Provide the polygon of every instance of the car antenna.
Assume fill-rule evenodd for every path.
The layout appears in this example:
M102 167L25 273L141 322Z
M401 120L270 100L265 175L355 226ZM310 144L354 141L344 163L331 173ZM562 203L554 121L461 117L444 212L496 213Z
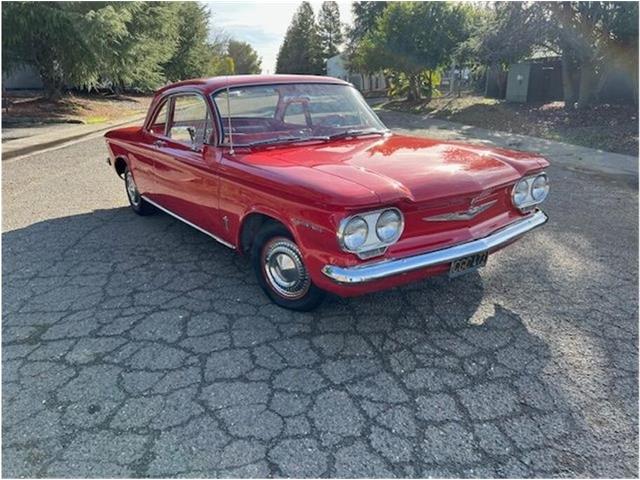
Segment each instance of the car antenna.
M228 122L229 134L228 132L229 138L229 144L230 148L229 152L232 156L234 153L232 133L231 112L230 104L229 85L229 76L227 75L226 98L227 104Z

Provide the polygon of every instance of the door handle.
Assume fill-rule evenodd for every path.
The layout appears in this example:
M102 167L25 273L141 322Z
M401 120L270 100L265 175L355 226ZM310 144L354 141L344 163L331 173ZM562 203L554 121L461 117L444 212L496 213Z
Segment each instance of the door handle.
M168 144L164 141L162 140L158 140L153 143L153 144L155 147L160 148L164 147Z

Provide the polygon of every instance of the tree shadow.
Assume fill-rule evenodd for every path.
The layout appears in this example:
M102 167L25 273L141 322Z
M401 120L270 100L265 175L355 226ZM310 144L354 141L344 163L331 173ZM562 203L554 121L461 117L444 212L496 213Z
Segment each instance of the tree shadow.
M165 214L142 219L123 207L45 221L3 234L3 473L10 476L81 472L101 476L93 467L131 449L118 436L132 433L152 440L161 434L166 452L178 450L183 470L174 471L159 460L168 457L150 440L149 461L120 464L115 476L180 475L193 471L222 476L222 451L212 444L204 457L195 436L174 434L199 427L226 440L248 438L270 449L287 437L312 441L315 449L333 459L327 468L306 475L423 477L629 476L635 459L618 460L618 445L602 445L592 422L566 397L566 383L547 342L530 330L518 313L495 301L487 301L487 280L477 272L452 281L441 277L351 300L332 297L316 311L304 314L278 309L260 292L247 260ZM76 437L86 430L114 441L108 449L82 445L82 456L73 457ZM257 470L256 476L282 475L282 468L270 453L270 470ZM173 405L171 395L179 395L179 408ZM125 422L122 410L132 415Z

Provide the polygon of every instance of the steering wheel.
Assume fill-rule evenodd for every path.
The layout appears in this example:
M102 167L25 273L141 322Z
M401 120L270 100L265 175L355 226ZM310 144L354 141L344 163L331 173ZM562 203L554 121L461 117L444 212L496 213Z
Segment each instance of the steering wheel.
M347 119L344 115L338 114L326 115L328 116L323 117L315 123L319 126L335 127L339 127L347 124Z

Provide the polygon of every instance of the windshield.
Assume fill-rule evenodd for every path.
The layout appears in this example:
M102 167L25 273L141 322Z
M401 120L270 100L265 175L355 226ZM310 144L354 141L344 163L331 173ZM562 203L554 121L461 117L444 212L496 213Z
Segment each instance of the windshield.
M294 141L323 140L343 137L387 133L386 128L367 104L357 90L350 86L345 85L300 83L292 84L259 85L233 88L219 92L213 98L221 117L223 133L223 144L229 144L229 124L232 132L234 146L247 146L286 143Z

